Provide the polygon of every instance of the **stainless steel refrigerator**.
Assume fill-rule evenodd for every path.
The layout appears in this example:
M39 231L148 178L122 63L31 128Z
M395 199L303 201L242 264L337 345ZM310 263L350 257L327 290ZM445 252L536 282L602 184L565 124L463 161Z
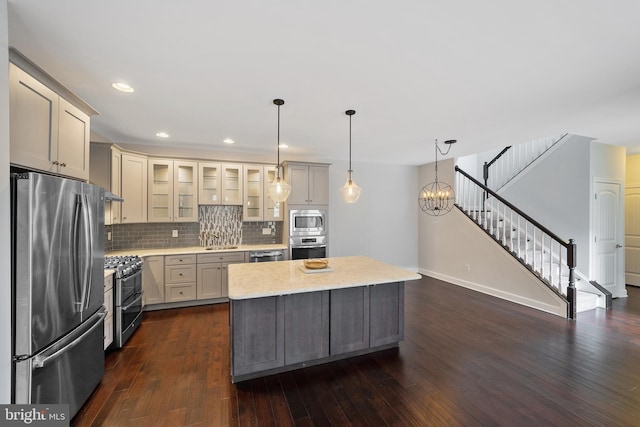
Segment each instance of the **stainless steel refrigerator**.
M48 404L69 404L70 417L74 415L98 385L104 373L103 329L104 317L104 190L96 186L64 178L29 172L12 175L12 266L13 318L13 403Z

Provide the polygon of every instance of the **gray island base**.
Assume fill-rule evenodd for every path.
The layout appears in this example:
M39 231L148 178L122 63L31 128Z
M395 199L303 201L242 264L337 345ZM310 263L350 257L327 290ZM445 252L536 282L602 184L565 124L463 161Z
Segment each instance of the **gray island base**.
M398 346L404 335L404 281L420 279L420 275L365 257L329 258L332 271L309 274L304 272L303 260L229 265L231 376L234 383L250 379L355 356Z

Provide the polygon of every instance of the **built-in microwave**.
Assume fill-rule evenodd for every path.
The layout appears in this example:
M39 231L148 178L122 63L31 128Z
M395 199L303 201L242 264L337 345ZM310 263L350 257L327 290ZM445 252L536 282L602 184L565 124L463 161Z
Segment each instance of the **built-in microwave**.
M322 210L290 210L289 221L289 232L290 237L297 236L317 236L326 234L326 211Z

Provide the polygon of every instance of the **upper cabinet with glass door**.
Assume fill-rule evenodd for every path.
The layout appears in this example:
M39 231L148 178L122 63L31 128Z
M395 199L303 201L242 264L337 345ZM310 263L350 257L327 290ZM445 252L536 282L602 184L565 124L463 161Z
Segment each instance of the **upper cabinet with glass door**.
M263 167L264 175L264 187L263 185L264 202L263 221L283 221L283 208L284 202L276 202L272 200L268 193L268 185L273 182L276 176L276 167L266 165Z
M244 193L243 216L243 221L263 221L263 190L264 186L263 179L264 178L262 165L248 165L244 165Z
M275 166L267 165L244 165L244 193L243 222L260 221L283 221L283 214L282 203L275 202L268 196L268 186L275 178L276 171Z
M148 222L171 222L173 215L173 161L161 159L149 159L148 169L149 173L148 176Z
M179 161L174 161L174 221L187 222L198 222L198 192L197 177L197 162Z
M175 161L164 159L149 159L148 202L148 222L198 222L197 195L197 176L196 172L197 162Z
M199 162L199 204L204 205L243 205L243 164L237 164L215 163L207 162Z

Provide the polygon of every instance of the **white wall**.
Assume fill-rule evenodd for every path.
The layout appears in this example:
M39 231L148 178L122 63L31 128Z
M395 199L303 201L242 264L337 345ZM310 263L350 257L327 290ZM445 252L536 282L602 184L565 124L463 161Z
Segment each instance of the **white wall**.
M590 254L590 190L591 175L590 170L591 138L572 136L549 156L541 159L535 166L530 168L509 186L500 192L502 196L563 239L575 239L577 245L578 259L577 269L587 275L589 274Z
M640 286L640 154L626 156L625 202L625 268L626 274L625 281L627 285Z
M10 213L9 162L9 106L8 83L8 25L7 0L0 0L0 235L5 236L0 241L0 404L9 403L11 390L11 293L10 286L11 282L10 249Z
M360 199L354 204L347 204L342 201L339 190L346 182L348 162L333 162L330 167L329 256L333 257L357 255L364 255L417 272L418 266L418 237L416 233L418 222L417 214L418 170L417 166L398 166L352 163L354 182L363 189Z
M564 317L566 316L566 304L552 291L532 275L529 271L467 217L455 208L448 214L435 218L423 213L416 207L419 212L419 269L420 273L462 286ZM439 161L439 179L450 184L454 182L453 160ZM434 180L434 165L430 164L419 167L419 179L422 184Z

